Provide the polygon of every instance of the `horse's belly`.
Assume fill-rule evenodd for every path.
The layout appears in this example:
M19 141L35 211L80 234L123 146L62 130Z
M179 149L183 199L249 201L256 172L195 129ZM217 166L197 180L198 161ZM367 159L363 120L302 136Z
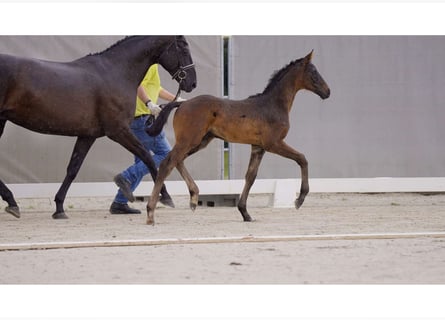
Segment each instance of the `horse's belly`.
M7 119L17 125L25 128L32 131L44 134L58 135L67 136L96 136L98 137L104 135L92 126L89 126L64 120L58 121L51 121L45 118L40 118L36 117L25 119L23 117L16 119Z

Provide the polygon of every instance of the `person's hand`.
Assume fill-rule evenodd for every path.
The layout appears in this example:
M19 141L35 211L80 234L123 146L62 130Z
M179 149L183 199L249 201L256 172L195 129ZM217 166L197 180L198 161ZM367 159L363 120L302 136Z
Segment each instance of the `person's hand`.
M177 102L183 102L187 100L188 99L181 98L183 97L178 97L177 100Z
M158 116L162 109L156 104L150 101L145 104L150 111L152 115L153 114L156 118Z

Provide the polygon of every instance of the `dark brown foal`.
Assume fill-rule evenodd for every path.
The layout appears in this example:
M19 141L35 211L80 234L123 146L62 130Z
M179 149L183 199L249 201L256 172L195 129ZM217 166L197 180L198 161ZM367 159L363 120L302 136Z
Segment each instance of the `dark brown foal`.
M252 146L251 157L245 179L245 185L238 204L238 208L244 221L253 221L246 209L247 198L251 187L255 181L259 166L265 152L271 152L292 160L296 161L301 168L301 184L300 193L295 202L297 210L303 203L305 198L309 191L308 174L308 163L304 155L283 142L290 128L289 115L296 93L301 89L310 90L324 99L330 97L330 90L328 86L311 62L312 52L305 57L294 61L275 73L263 93L238 101L223 99L207 95L203 95L181 103L175 103L167 105L148 132L151 136L158 134L167 120L169 113L175 108L179 107L174 117L173 123L176 139L176 143L172 150L160 166L159 170L147 209L147 224L154 224L154 211L163 182L175 166L186 182L190 192L190 205L193 211L197 206L199 190L184 166L183 162L185 158L205 147L214 138L219 138L229 142L248 144Z

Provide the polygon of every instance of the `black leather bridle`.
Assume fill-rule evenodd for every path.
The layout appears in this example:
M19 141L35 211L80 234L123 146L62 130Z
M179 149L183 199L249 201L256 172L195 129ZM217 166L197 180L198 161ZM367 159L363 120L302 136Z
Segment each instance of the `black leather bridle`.
M181 82L187 78L187 70L188 70L195 67L194 63L184 66L181 65L181 63L179 51L179 47L177 41L177 37L175 37L175 40L170 46L174 44L175 46L178 61L179 65L178 70L172 75L172 79L176 80L178 83L178 90L174 100L175 102L180 95L181 91L180 86L181 86Z

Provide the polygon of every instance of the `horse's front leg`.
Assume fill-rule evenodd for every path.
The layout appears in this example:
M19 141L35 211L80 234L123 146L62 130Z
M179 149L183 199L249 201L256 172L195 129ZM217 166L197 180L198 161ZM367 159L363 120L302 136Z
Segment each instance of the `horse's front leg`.
M16 218L20 218L20 211L18 206L14 198L13 194L7 186L0 180L0 195L2 199L8 203L8 205L5 209L5 211L11 214Z
M8 205L5 209L5 211L11 214L17 218L21 217L20 216L20 211L18 206L14 198L13 194L7 186L0 180L0 195L2 199L8 203ZM2 136L7 120L5 119L0 119L0 137Z
M67 173L65 178L55 197L56 208L56 212L51 216L55 219L67 219L68 217L64 211L64 201L66 197L67 192L72 182L76 177L81 166L87 154L94 142L95 142L96 138L92 137L78 137L74 147L70 161L67 168Z
M248 195L253 184L256 178L259 166L261 162L265 152L261 147L252 145L251 151L251 155L248 167L245 178L245 185L244 187L238 203L238 209L242 216L244 221L249 222L253 220L248 213L246 204Z
M309 193L308 170L308 162L303 154L295 150L289 146L283 141L280 141L274 145L270 148L267 149L267 151L274 153L293 160L297 162L301 169L301 184L300 193L298 197L295 201L295 206L298 210L303 203L307 194Z

